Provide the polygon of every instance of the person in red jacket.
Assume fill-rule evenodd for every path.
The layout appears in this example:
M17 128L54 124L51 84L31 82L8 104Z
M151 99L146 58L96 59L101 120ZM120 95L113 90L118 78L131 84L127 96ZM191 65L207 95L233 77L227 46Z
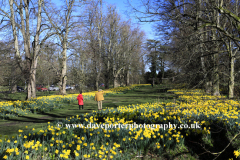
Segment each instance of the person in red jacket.
M80 93L77 97L79 108L80 111L81 106L83 110L83 104L84 106L83 100L82 91L80 91Z

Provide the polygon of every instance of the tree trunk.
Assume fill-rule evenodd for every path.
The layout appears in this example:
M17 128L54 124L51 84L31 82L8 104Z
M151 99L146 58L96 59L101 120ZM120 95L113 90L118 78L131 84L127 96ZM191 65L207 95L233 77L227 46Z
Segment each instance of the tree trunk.
M208 94L212 93L212 82L210 81L208 82L206 82L205 85L206 93L210 93Z
M128 67L126 78L126 86L129 86L130 82L129 84L130 72L129 74L129 69Z
M235 77L234 72L234 64L235 58L234 58L237 52L237 51L236 49L234 53L233 54L232 49L231 40L229 40L229 50L228 48L229 54L229 67L230 69L229 82L228 86L229 90L228 96L229 98L233 98L234 96L234 83L235 85L234 81ZM238 15L238 0L236 0L235 3L235 14Z
M113 72L113 76L114 78L113 77L114 88L118 87L119 85L118 81L118 77L120 73L120 72L123 68L124 67L120 68L117 72L116 70L114 71ZM113 68L115 68L114 66Z
M25 72L26 76L25 74L27 81L28 86L27 89L28 87L27 95L27 99L31 99L32 98L32 94L31 79L31 63L30 58L31 60L30 53L28 51L27 46L24 46L25 50L26 58L26 67ZM25 43L24 45L26 45Z
M114 76L114 88L117 88L119 84L117 80L117 76Z
M33 97L35 98L36 97L35 78L36 73L37 59L39 52L40 47L39 40L41 22L41 18L42 4L43 0L38 0L38 6L37 19L36 34L34 38L34 42L32 44L32 53L31 50L30 35L32 33L36 32L34 31L31 30L30 34L30 25L29 21L30 19L30 14L29 2L31 1L25 0L21 0L19 1L20 5L18 7L18 13L20 17L20 28L24 46L25 58L25 63L23 68L21 65L21 59L18 46L18 41L16 29L16 24L14 15L15 15L13 7L13 0L9 0L10 10L11 14L10 19L12 27L14 42L15 56L17 63L21 70L27 83L27 95L26 99L29 99ZM45 36L45 40L47 39ZM17 6L16 2L15 5ZM34 25L33 28L35 28Z
M25 99L31 99L32 95L32 93L31 88L32 90L31 86L31 82L32 81L28 80L27 85L27 98Z
M32 95L31 96L32 98L36 98L36 75L37 61L37 57L34 61L33 59L32 65L33 65L31 69L32 70L31 75L30 82L31 80L31 89Z
M11 93L16 93L17 91L17 85L16 84L12 84L11 89Z
M206 81L207 77L207 74L205 65L205 61L203 60L205 60L203 56L203 52L202 45L201 43L200 50L202 56L201 59L201 66L203 74L204 79L203 80L203 86L205 86L205 91L206 93L210 93L209 90L209 88L207 86L207 79Z
M36 86L35 81L36 83L35 78L35 74L32 74L31 77L31 93L32 91L31 96L32 98L36 98Z
M10 22L11 20L12 29L14 41L15 56L15 60L16 60L18 66L20 66L20 54L18 44L18 38L16 30L15 18L13 6L13 0L9 0L10 9L11 13ZM17 91L17 87L15 78L15 74L14 75L12 78L13 78L13 83L11 85L11 93L15 93ZM14 67L12 67L12 73L15 73L14 70L16 69L14 68L17 66L13 65Z
M238 49L234 49L236 50L233 52L233 48L231 42L230 38L229 40L228 38L229 42L228 45L225 41L225 45L226 45L229 56L229 67L230 71L229 73L228 88L228 96L229 98L233 98L234 96L234 83L235 85L234 81L235 77L234 72L234 66L235 56L237 52Z
M219 88L219 72L218 63L218 59L219 55L218 54L214 54L213 57L214 64L213 73L213 78L212 76L213 80L213 88L212 92L213 90L213 94L214 96L218 96L220 95Z
M220 95L219 88L219 61L218 48L219 46L217 40L216 42L217 38L217 30L214 29L212 32L212 35L213 39L212 39L215 45L214 46L214 50L213 48L214 53L213 58L213 65L214 63L213 70L213 94L214 96L218 96ZM218 12L214 11L213 15L214 21L216 21L217 26L219 23L219 17Z
M203 85L205 88L205 92L208 93L212 93L208 91L212 90L211 89L210 90L207 84L207 79L206 81L207 75L205 63L205 58L203 56L203 42L206 41L206 32L202 33L204 29L205 32L205 28L204 28L199 30L200 32L200 46L201 60L200 58L201 62L201 66L203 74ZM199 8L197 18L203 18L201 17L202 13L202 0L198 0L200 1L198 2ZM202 22L200 20L199 22L199 26L202 26ZM197 20L198 22L198 19Z
M67 62L66 51L67 49L66 42L63 43L62 59L62 64L61 68L62 67L61 71L60 84L60 94L65 95L66 95L66 83L67 77L66 73L67 69L67 65L66 62Z
M11 77L11 85L10 83L11 87L11 93L16 93L17 91L17 86L16 82L17 82L15 73L16 67L16 65L14 64L12 65L11 74L12 72Z
M32 45L33 49L33 54L31 64L32 65L31 68L30 78L31 88L31 93L32 91L31 96L32 98L36 98L36 72L38 59L40 47L39 40L40 31L41 23L41 13L42 7L41 9L42 3L44 1L40 0L38 2L38 6L37 23L37 27L36 32L37 30L35 37L34 35L33 47Z
M28 3L25 3L26 1L24 0L24 6L20 0L20 5L25 7L25 13L23 11L23 7L20 8L21 23L22 27L22 29L21 27L24 43L24 47L26 63L26 68L25 72L27 79L28 86L27 99L30 99L32 96L31 79L31 64L32 58L30 52L30 40L29 17L29 1L26 2ZM25 14L25 18L24 19L24 14Z
M99 70L96 69L96 90L100 89L99 88L99 82L101 71L101 64L100 60L102 59L101 53L102 55L102 39L103 35L102 28L102 0L99 1L100 5L100 18L99 16L100 21L101 22L97 23L98 33L98 37L97 35L98 41L98 46L99 44L98 53L95 54L98 54L99 58L97 59L96 66L97 67L99 67ZM98 63L98 66L97 65Z
M230 54L229 57L230 65L229 63L230 67L229 65L230 70L229 83L228 87L229 89L229 93L228 94L229 98L233 98L234 96L234 57L232 57L232 50L230 50Z

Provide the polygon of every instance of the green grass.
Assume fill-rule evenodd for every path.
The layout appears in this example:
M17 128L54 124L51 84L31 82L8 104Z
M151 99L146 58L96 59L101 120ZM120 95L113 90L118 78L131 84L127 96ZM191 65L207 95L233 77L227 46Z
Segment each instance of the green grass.
M41 114L29 114L25 116L21 116L13 118L6 120L0 120L0 135L16 136L19 129L26 130L25 126L28 126L28 128L35 128L36 131L38 131L50 121L54 121L64 119L67 117L88 113L97 110L97 102L93 100L85 101L84 104L84 110L79 110L78 108L77 99L76 102L68 104L63 103L63 109L56 109L50 112L45 113ZM159 85L152 88L151 86L145 87L141 87L137 89L130 91L124 94L114 95L109 96L104 98L106 99L103 102L103 109L108 108L106 107L111 107L115 108L119 106L125 106L133 104L149 103L154 102L172 102L176 95L169 93L163 92L165 93L160 93L160 88L167 88L171 89L171 87L167 85ZM201 159L195 151L192 155L189 151L189 146L181 145L177 145L176 149L171 149L167 150L161 155L157 155L153 150L149 150L146 155L144 159L158 160L160 159L165 160L169 159L174 160L192 160ZM27 93L17 93L15 94L8 94L8 97L15 100L19 99L24 100ZM49 94L56 94L58 91L53 91L49 93L45 92L38 92L36 96L43 96ZM203 139L204 143L211 146L213 142L208 139ZM139 158L133 158L133 160L139 160L144 158ZM239 142L235 142L233 143L239 144Z
M16 135L19 129L25 129L25 126L28 126L30 128L34 128L39 131L47 122L52 121L64 119L67 117L74 116L74 115L88 113L97 110L97 102L93 100L85 101L84 104L84 110L80 110L76 99L76 102L68 104L63 102L63 109L56 109L50 112L39 114L29 114L25 116L21 116L13 118L6 120L0 120L0 134L3 135L13 136ZM158 89L161 87L159 86L153 88L151 87L142 87L133 91L129 91L125 94L114 95L106 97L103 103L103 109L110 107L115 108L119 106L126 106L132 104L138 104L150 102L163 101L168 102L172 101L174 94L163 93L159 93ZM14 94L8 94L8 98L15 100L24 100L27 93L16 93ZM58 92L50 91L52 92L37 92L37 96L51 95Z

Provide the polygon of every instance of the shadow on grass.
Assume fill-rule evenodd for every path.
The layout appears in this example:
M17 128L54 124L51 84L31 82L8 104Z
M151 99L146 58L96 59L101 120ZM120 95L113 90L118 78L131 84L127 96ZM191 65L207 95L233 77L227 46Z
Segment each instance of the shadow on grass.
M233 154L234 150L237 150L237 148L233 147L232 142L231 145L229 139L227 136L227 131L223 128L219 126L213 125L211 125L211 132L212 146L203 142L202 137L202 135L193 135L185 137L185 145L192 154L194 154L198 155L198 159L201 160L214 160L212 159L221 160L225 160L230 159L237 160ZM212 153L219 153L222 152L217 158L217 155ZM215 122L211 123L214 124L218 124ZM203 147L204 145L204 149Z
M22 119L10 119L9 121L21 122L25 122L38 123L46 123L50 121L54 121L55 120L44 119L31 117L23 116L19 116L19 118L24 118L24 120Z
M17 99L5 98L0 98L0 101L15 101Z
M64 118L65 119L67 117L69 117L73 115L71 114L72 115L68 114L61 114L61 116L56 114L48 113L42 113L42 115L46 115L50 116L54 118ZM59 114L59 113L58 112L58 114Z
M119 102L118 104L112 103L103 103L102 106L104 108L110 107L117 108L119 106ZM97 106L96 107L97 109Z

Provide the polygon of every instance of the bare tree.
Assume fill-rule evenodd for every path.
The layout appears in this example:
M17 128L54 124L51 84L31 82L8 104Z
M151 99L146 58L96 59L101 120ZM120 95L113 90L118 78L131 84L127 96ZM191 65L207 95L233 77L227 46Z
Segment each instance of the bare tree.
M91 1L91 2L88 6L87 11L88 9L87 15L86 30L87 30L89 42L88 43L88 52L89 52L91 56L92 67L92 77L95 91L96 90L98 90L99 84L100 75L101 75L103 67L103 63L102 61L103 57L102 56L104 51L103 50L103 23L102 4L102 0L99 0L95 1Z
M74 0L67 0L62 8L58 9L53 8L55 7L44 8L45 12L47 13L48 19L51 25L57 33L60 44L59 44L62 48L61 54L60 57L61 58L60 63L60 69L61 71L59 80L60 86L60 93L64 95L66 94L67 71L67 52L70 40L69 34L77 25L79 23L75 17L77 17L72 13L79 7L81 7L81 2L77 4L78 3ZM52 10L52 14L48 13L49 10ZM58 17L53 17L56 16Z
M18 65L21 69L24 76L27 82L28 90L27 95L27 99L34 98L36 97L36 87L35 82L36 78L35 78L38 59L39 54L41 46L49 37L53 35L52 31L47 34L45 34L44 31L50 28L43 25L42 22L42 10L43 0L38 0L36 4L32 2L30 6L30 1L26 0L15 1L13 0L9 0L8 6L9 8L0 9L1 13L4 17L9 19L11 25L13 38L14 40L15 58ZM19 45L19 40L22 40L24 45L25 60L23 62L20 56ZM18 40L18 29L21 33L22 39ZM35 26L30 25L30 21L34 21L37 23L33 23ZM40 34L44 33L43 38L40 41Z

